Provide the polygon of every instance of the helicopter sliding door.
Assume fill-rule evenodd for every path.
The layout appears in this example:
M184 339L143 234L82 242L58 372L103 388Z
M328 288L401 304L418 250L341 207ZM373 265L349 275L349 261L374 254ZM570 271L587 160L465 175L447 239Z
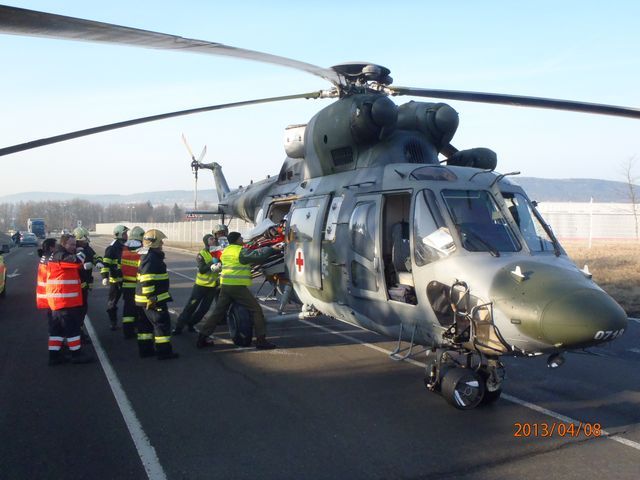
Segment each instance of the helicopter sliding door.
M305 198L298 200L293 204L290 216L289 248L287 250L287 256L286 263L289 267L290 275L293 281L314 289L322 289L322 272L318 267L321 263L321 243L323 227L327 205L330 197L329 195Z
M353 296L376 299L383 295L384 288L381 284L379 235L380 227L380 215L381 195L366 195L358 198L349 221L349 250L348 273L350 282L350 292Z

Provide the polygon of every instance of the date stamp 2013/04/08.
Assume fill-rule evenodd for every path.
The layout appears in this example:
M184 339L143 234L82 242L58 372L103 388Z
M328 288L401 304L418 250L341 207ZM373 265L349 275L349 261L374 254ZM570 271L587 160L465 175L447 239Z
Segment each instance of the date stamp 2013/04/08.
M598 423L581 422L577 423L553 422L532 423L526 422L515 422L513 437L571 437L575 438L583 435L586 437L600 437L602 434L602 426Z

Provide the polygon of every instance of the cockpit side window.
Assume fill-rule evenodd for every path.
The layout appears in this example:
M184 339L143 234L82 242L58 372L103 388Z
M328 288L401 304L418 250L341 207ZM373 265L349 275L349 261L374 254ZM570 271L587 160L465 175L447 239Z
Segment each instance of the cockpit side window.
M425 189L417 193L414 212L414 252L415 262L417 266L423 266L451 254L456 248L455 244L449 230L446 226L439 210L433 192Z
M528 200L521 193L511 193L503 192L503 196L511 214L519 228L531 252L554 252L554 242L549 236L540 222L533 212L533 208Z
M483 190L443 190L442 195L452 220L455 225L463 246L468 251L488 251L496 255L500 252L515 252L521 250L521 245L490 193Z

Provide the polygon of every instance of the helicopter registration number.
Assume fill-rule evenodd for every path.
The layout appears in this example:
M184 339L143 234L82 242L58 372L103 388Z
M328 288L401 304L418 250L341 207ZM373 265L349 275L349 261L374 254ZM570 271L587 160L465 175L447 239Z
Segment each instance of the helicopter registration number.
M610 331L597 331L593 338L596 340L600 340L604 341L608 340L612 340L620 336L624 333L625 329L618 329L620 330Z

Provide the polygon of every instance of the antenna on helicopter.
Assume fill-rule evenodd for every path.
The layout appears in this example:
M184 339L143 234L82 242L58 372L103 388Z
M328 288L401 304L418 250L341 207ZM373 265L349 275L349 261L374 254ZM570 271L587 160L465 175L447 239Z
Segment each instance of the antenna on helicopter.
M194 210L197 210L198 175L198 171L200 167L200 163L206 154L207 149L206 144L197 160L195 157L192 150L189 145L183 132L182 136L182 140L189 153L191 157L192 161L190 165L195 178L194 189Z

